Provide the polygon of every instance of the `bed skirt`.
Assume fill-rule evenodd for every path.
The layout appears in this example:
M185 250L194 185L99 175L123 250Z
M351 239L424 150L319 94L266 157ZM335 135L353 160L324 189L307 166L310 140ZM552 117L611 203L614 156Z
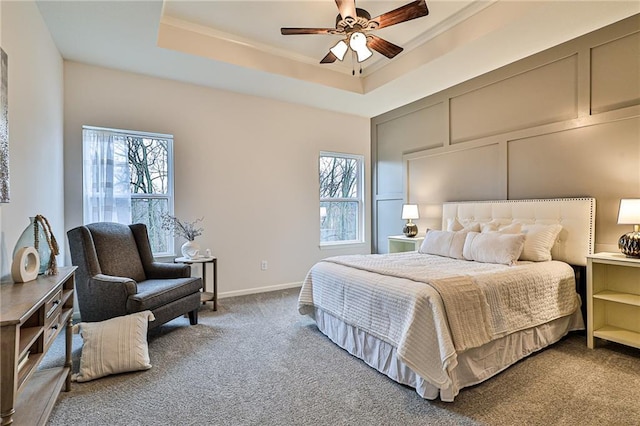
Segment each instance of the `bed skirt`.
M545 324L508 335L457 355L457 360L451 364L448 372L452 383L446 387L428 382L413 371L399 359L394 346L342 321L318 308L311 312L319 330L340 347L398 383L412 387L423 398L433 400L439 397L443 401L451 403L462 388L477 384L499 373L519 360L556 342L571 331L584 330L584 324L580 308L572 315L560 318Z

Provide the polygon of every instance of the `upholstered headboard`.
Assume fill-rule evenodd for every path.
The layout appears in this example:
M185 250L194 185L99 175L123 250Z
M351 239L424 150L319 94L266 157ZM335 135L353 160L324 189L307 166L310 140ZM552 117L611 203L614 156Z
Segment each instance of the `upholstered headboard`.
M595 198L562 198L558 199L502 200L496 201L448 202L443 204L443 229L446 229L448 219L458 218L461 222L488 222L495 219L505 222L517 221L530 224L559 224L563 227L551 252L554 259L563 261L572 265L586 265L586 256L593 253L595 224Z

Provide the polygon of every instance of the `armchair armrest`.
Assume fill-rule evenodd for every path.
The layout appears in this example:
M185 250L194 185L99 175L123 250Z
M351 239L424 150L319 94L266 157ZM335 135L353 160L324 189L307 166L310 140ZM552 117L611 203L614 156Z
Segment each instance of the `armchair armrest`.
M97 285L109 285L106 291L113 292L115 287L112 286L117 286L121 288L129 295L136 294L137 292L137 285L136 281L130 278L126 277L122 277L114 276L103 274L97 274L90 278L91 282Z
M145 271L148 279L160 279L183 278L187 278L191 276L191 267L186 264L154 262L146 266Z
M102 301L106 298L112 298L113 296L120 295L123 297L125 302L129 296L137 293L137 282L130 278L111 276L103 274L98 274L90 278L89 283L89 287L94 296Z
M83 321L98 321L116 316L126 315L128 313L126 308L128 297L137 293L137 283L130 278L111 276L103 274L98 274L89 278L87 288L88 294L84 301L84 309L81 313Z
M156 262L153 256L149 241L147 227L143 224L133 224L129 226L135 238L138 249L144 270L147 279L160 279L183 278L187 278L191 276L191 268L187 265Z

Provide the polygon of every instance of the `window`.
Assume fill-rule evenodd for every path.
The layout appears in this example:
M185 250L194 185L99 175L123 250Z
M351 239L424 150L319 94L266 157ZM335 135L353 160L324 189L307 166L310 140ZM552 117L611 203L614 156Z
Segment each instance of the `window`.
M84 223L103 222L108 221L126 224L143 223L147 225L152 251L157 256L173 254L174 248L172 234L161 228L161 215L165 213L173 214L173 180L172 171L173 153L172 149L173 139L171 135L154 134L130 131L99 128L84 126L83 131L83 211Z
M321 152L319 160L320 195L320 245L326 245L363 242L364 193L363 186L364 157L357 155Z

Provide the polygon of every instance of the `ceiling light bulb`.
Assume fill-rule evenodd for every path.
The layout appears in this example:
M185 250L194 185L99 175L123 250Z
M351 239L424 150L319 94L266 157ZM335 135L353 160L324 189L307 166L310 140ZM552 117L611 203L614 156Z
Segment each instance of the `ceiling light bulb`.
M350 37L349 45L352 50L356 52L357 56L357 60L359 63L364 61L373 55L372 51L367 47L366 41L367 43L366 35L360 32L354 32Z
M344 40L340 40L334 47L329 50L335 55L338 60L342 61L348 49L348 45L347 44Z

